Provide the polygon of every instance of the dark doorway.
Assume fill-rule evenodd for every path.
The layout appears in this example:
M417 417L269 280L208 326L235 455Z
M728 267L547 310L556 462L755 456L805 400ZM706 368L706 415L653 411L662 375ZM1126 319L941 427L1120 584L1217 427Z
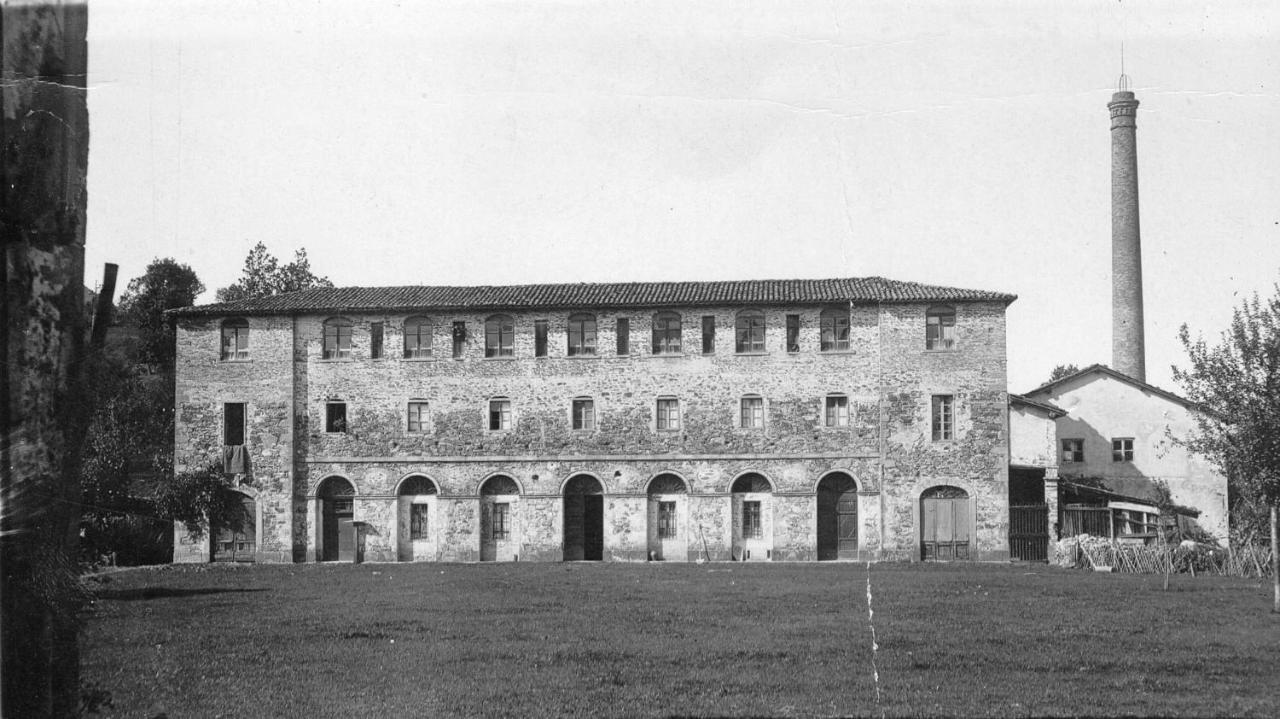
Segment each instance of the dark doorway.
M237 516L229 526L219 528L213 543L213 561L250 562L255 561L256 541L256 502L250 497L237 492L235 494L241 502Z
M1009 533L1010 555L1013 560L1036 561L1047 561L1050 524L1045 489L1045 468L1011 466L1009 470L1009 504L1010 526Z
M322 505L321 518L321 544L320 561L357 561L357 545L355 527L353 519L354 501L354 488L347 480L337 477L332 477L325 480L319 492Z
M570 480L564 489L564 560L569 561L599 561L603 559L603 489L596 478L586 475L577 475Z
M926 560L940 560L969 559L972 528L969 495L961 488L950 486L938 486L926 490L922 495L921 503L922 525L922 558Z
M856 482L848 474L838 473L823 478L818 487L817 507L818 560L856 559L858 547L858 503Z

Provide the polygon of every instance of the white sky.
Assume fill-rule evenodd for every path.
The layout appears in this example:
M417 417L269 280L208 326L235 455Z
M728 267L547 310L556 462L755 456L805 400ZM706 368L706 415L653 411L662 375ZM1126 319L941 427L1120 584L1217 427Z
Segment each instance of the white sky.
M284 261L305 246L315 271L341 285L480 284L870 276L1012 292L1008 340L1010 390L1029 391L1058 363L1110 363L1110 143L1106 105L1117 81L1121 41L1139 100L1138 137L1149 381L1173 389L1168 366L1184 359L1175 334L1180 323L1216 339L1241 295L1270 292L1280 277L1280 13L1267 2L1218 3L674 2L491 2L93 0L90 7L90 119L88 284L98 284L103 262L119 263L121 288L157 256L190 264L210 290L236 281L248 250L259 240Z

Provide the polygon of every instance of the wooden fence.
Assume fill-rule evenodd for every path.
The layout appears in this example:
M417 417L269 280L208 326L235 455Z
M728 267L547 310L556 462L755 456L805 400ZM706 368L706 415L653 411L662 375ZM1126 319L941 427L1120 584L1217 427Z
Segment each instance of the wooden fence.
M1080 544L1080 551L1086 567L1132 573L1164 573L1170 566L1174 573L1206 574L1257 578L1270 577L1273 567L1270 547L1248 546L1223 549L1215 548L1173 546L1168 547L1099 542Z

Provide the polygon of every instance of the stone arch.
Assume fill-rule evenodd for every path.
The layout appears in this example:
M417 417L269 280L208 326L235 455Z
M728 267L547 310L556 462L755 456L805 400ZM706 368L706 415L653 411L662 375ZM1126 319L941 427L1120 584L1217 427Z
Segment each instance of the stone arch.
M477 493L482 496L505 495L521 495L525 493L519 481L509 473L500 471L489 474L480 482Z
M670 471L665 471L654 475L646 485L646 494L689 494L689 483L683 476L676 472Z
M599 479L590 473L579 472L570 476L562 485L564 561L599 561L603 559L604 511L604 488Z
M339 475L329 475L318 483L316 490L319 526L318 561L356 561L358 553L357 537L354 519L354 499L357 493L354 484L346 477Z
M730 493L773 493L777 490L770 479L762 473L754 471L745 471L736 475L730 485Z
M439 488L437 483L425 474L415 472L404 476L397 484L395 491L396 496L435 495L439 494Z
M920 493L919 507L920 517L920 558L926 560L963 560L971 558L974 538L974 505L971 493L964 488L953 484L939 484L928 487Z
M495 472L484 479L478 488L480 512L480 561L517 561L520 543L519 505L523 489L511 473Z

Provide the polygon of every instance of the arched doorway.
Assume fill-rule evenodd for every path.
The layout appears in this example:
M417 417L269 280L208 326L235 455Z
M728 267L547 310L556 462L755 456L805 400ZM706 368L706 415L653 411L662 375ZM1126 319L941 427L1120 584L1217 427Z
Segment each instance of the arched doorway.
M664 473L656 476L650 481L647 492L648 503L648 528L647 535L649 559L659 561L688 561L688 542L684 518L687 514L687 486L683 479L674 474Z
M579 474L569 480L564 489L564 561L598 561L603 559L603 489L599 481L590 475Z
M940 560L969 559L973 528L970 500L967 492L959 487L942 485L929 488L921 494L921 523L922 527L921 554L923 560Z
M514 479L505 475L494 475L486 480L480 489L481 529L481 561L516 561L518 557L519 535L517 529L517 508L520 491Z
M733 535L732 555L734 559L744 561L769 561L772 557L773 542L772 501L772 486L764 476L758 473L747 473L737 478L731 488Z
M822 478L817 487L817 555L819 560L856 559L858 547L858 507L857 484L852 477L844 473L833 473Z
M402 480L397 492L397 560L402 561L417 561L430 560L436 558L436 505L438 492L434 483L427 476L413 475Z
M256 503L253 498L241 492L229 491L237 503L237 511L228 524L219 528L213 542L212 561L251 562L255 560L256 546Z
M320 561L355 561L357 557L357 538L353 519L354 511L354 487L343 477L328 477L322 482L317 492L321 502L321 544Z

